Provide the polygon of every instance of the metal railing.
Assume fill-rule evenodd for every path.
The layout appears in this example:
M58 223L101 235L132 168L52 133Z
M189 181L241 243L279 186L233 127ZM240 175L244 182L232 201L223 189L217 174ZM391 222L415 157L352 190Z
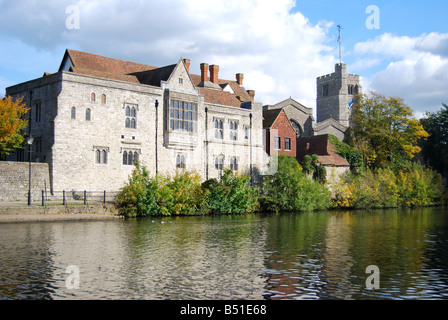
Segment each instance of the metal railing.
M103 203L101 204L114 203L115 196L120 192L116 191L86 191L88 190L80 191L65 191L67 190L48 192L42 189L42 206L53 204L63 204L61 205L78 204L85 205Z

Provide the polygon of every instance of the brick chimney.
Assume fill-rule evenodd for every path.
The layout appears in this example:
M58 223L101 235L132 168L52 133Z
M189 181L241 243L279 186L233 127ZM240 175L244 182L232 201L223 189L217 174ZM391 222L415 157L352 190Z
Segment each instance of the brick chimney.
M243 85L243 81L244 75L241 73L237 73L236 76L237 83L241 86Z
M210 81L213 83L218 84L218 83L219 65L210 65Z
M185 59L183 60L185 65L188 72L190 72L189 68L190 70L190 59Z
M208 77L208 65L207 63L203 63L200 65L201 73L201 82L207 82L209 80Z
M254 101L255 93L255 91L253 90L247 90L247 92L251 98L251 101Z

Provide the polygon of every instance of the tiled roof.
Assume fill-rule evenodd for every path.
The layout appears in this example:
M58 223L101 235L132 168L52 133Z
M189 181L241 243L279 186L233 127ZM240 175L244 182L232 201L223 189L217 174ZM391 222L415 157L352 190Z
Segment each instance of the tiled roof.
M263 113L263 128L271 128L273 124L279 115L283 110L284 109L275 109L273 110L264 110Z
M305 155L311 155L316 154L320 163L325 166L350 166L347 160L337 154L332 144L330 143L328 135L319 135L319 136L299 138L297 141L297 157L300 162Z
M150 70L155 69L156 67L148 65L127 61L110 58L97 55L89 53L79 51L67 49L66 53L70 58L72 62L74 67L79 68L101 71L113 74L128 74Z
M234 95L229 92L212 89L205 88L199 87L199 91L204 97L204 102L209 103L223 105L237 107L241 107L241 101L237 99Z
M155 86L160 86L162 81L168 80L177 64L167 66L159 68L153 66L105 57L89 53L67 49L62 63L60 69L62 69L62 65L66 59L70 59L73 65L70 69L72 72L91 76L143 84ZM229 84L235 94L226 91L217 90L197 86L201 83L201 76L190 74L193 83L199 90L200 94L204 95L204 102L237 107L241 107L241 103L253 100L246 90L235 81L219 79L218 82L219 85Z

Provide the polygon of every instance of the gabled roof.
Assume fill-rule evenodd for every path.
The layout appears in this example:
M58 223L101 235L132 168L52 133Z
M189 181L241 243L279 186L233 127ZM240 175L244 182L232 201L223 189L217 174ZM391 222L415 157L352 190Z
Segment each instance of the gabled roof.
M149 70L156 69L156 67L148 65L127 61L105 57L94 54L73 50L67 48L59 70L60 72L67 58L71 60L73 67L100 71L105 72L112 74L128 74L145 71Z
M94 54L68 49L67 49L58 71L65 69L75 73L97 77L160 87L162 81L168 81L179 63L159 68L154 66L127 61L105 57ZM219 79L217 84L213 84L214 89L199 86L202 76L190 74L190 78L193 84L204 97L205 102L236 107L241 107L242 102L252 101L251 97L246 90L235 81ZM234 93L221 90L227 85L231 87ZM185 62L181 59L182 63Z
M310 137L299 138L297 141L297 157L300 162L305 155L317 155L320 163L325 166L342 166L346 167L350 165L347 160L336 153L334 147L329 140L329 135L322 135Z
M274 123L278 117L279 115L283 110L284 109L276 109L272 110L264 110L263 113L263 128L271 128Z
M270 110L277 109L282 109L290 105L306 114L311 115L313 114L313 109L311 108L306 107L297 101L291 98L288 98L274 105L269 105L264 107L266 107Z

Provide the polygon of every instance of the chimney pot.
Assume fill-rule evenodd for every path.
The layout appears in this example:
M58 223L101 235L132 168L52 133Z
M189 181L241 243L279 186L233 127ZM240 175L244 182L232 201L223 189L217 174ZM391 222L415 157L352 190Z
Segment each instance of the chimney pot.
M210 65L210 81L215 84L219 84L218 83L219 65Z
M243 81L244 75L241 73L237 73L236 76L237 83L241 86L243 85Z
M183 60L185 65L188 72L190 72L189 68L190 70L190 59L185 59Z
M207 82L208 80L208 65L207 63L203 63L200 65L201 71L201 82Z

